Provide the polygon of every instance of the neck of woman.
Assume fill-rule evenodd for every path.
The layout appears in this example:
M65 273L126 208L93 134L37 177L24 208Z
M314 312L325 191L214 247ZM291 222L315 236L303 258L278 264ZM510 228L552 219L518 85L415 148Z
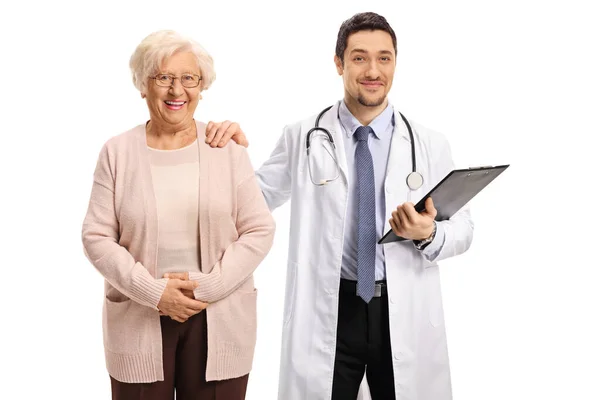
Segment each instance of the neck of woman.
M158 149L165 150L170 150L182 148L190 144L196 139L197 135L196 125L193 119L186 124L177 125L161 124L151 119L146 125L146 137L148 146Z

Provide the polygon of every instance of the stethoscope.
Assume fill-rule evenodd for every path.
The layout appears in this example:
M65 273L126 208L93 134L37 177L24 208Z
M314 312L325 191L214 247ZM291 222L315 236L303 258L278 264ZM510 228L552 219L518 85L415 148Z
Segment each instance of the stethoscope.
M339 176L340 167L336 156L333 154L325 147L326 150L333 159L337 167L337 174L334 178L328 179L322 179L317 182L314 181L310 165L310 152L311 136L313 132L318 131L324 133L335 152L335 144L332 136L328 130L319 126L320 120L325 113L334 106L329 106L320 112L316 119L314 128L312 128L308 131L306 139L306 148L308 161L309 173L312 183L318 186L323 186L337 179ZM423 177L420 173L416 171L416 157L414 137L410 124L403 114L399 112L399 114L403 120L409 132L411 146L412 172L407 175L406 182L407 186L412 190L417 190L423 185L424 181Z

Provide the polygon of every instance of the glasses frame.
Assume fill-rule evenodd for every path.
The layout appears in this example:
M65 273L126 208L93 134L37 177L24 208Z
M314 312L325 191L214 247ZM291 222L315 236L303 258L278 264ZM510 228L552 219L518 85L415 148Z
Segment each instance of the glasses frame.
M195 88L199 86L202 81L202 76L195 74L185 74L188 76L193 76L198 77L198 83L194 86L186 86L181 80L181 76L178 77L170 74L157 74L154 76L149 78L154 80L156 85L159 87L172 87L175 81L175 79L179 79L181 83L184 88ZM169 85L163 85L159 84L158 77L158 76L162 76L164 75L169 76L171 79Z

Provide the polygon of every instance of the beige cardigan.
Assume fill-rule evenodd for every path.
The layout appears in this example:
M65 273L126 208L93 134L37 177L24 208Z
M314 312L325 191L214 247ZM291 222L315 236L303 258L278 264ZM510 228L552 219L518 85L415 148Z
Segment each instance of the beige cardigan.
M110 375L119 381L132 383L164 380L160 319L157 306L168 280L156 276L158 223L144 124L108 140L101 150L95 172L89 207L83 224L82 239L86 256L105 279L105 297L103 313L104 344L107 368ZM212 148L198 139L200 169L199 192L199 223L202 272L190 273L190 278L199 281L199 286L195 291L196 298L211 303L206 310L208 325L208 352L206 380L220 380L243 376L251 371L256 337L256 295L252 274L271 248L276 227L255 178L254 171L245 149L231 142L223 148ZM197 123L198 138L204 137L205 124Z

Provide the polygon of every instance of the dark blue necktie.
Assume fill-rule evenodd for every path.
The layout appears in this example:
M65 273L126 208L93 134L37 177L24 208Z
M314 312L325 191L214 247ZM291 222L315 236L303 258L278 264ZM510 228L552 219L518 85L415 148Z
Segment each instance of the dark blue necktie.
M355 159L358 187L358 272L357 293L367 304L371 300L375 292L375 269L376 247L376 210L374 174L373 160L368 147L368 138L372 130L369 126L361 126L355 131L355 135L358 141L355 155Z

